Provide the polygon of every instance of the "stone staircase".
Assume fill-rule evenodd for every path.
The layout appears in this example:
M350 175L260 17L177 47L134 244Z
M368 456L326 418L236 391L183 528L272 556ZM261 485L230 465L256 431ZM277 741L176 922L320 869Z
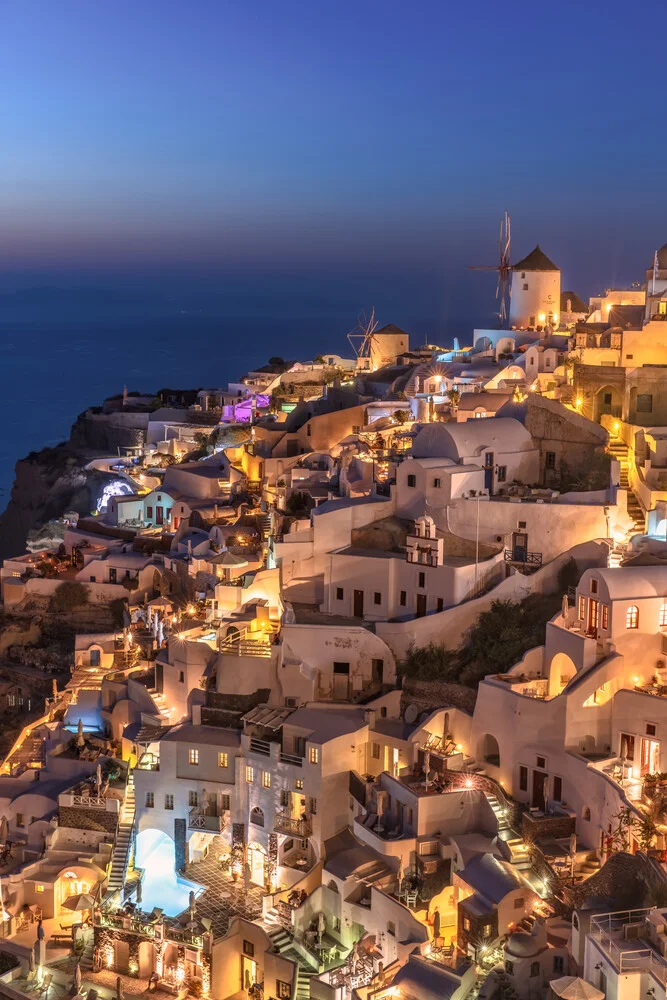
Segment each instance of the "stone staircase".
M310 983L312 978L318 974L317 970L309 968L302 957L293 946L292 936L281 922L277 912L274 908L266 913L261 922L271 941L273 951L297 963L297 979L295 1000L310 1000Z
M618 461L620 466L619 484L621 489L627 490L627 508L628 514L634 522L634 526L623 541L615 543L609 555L609 567L618 567L625 557L628 538L634 534L642 534L645 530L645 514L636 495L630 487L629 476L628 446L619 438L611 437L607 446L607 451L613 460Z
M80 959L80 963L82 970L92 970L93 966L94 950L94 935L90 932Z
M108 884L108 892L123 891L130 856L135 817L135 793L133 775L131 771L128 780L125 798L120 814L118 827L112 855L111 866Z
M583 879L587 878L599 871L601 866L600 861L595 852L590 852L582 862L577 861L575 868L575 878L579 877Z
M507 820L505 810L496 795L487 792L486 795L487 800L491 806L498 822L498 828L499 836L500 834L511 831ZM502 835L500 839L505 839Z
M486 792L486 797L493 810L498 822L498 839L504 842L509 852L509 861L520 870L528 869L532 866L528 848L520 837L517 837L508 822L505 809L498 797L490 792Z
M266 540L269 538L271 530L271 516L269 513L265 513L257 517L257 526L262 535L262 539Z

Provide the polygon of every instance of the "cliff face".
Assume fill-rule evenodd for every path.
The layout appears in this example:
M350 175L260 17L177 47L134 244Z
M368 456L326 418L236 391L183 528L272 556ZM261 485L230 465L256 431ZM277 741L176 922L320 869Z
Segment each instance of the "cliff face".
M77 418L68 441L53 448L46 448L16 462L15 478L8 507L0 517L0 559L21 554L26 550L26 539L29 532L61 517L65 511L74 511L86 516L94 509L103 484L113 479L112 475L97 471L87 471L85 467L93 458L116 454L119 448L140 444L145 440L145 430L129 421L118 420L118 414L102 415L88 411Z

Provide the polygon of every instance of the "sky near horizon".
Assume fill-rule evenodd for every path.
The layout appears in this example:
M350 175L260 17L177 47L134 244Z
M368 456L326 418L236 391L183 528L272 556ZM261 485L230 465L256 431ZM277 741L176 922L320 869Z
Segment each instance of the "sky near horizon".
M586 297L605 286L641 278L655 248L667 241L666 177L667 131L663 123L664 63L658 43L667 28L667 4L650 0L631 8L620 0L543 3L442 0L294 0L239 2L217 0L3 0L0 12L0 265L2 290L52 276L68 282L142 277L233 274L302 277L424 275L456 296L462 287L492 297L491 278L465 275L465 264L495 261L498 223L505 208L512 216L514 261L539 243L564 271L564 283Z

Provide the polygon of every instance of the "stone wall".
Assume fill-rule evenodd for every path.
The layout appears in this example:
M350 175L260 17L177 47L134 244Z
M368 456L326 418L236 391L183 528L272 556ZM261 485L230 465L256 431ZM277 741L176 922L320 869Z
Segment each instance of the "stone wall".
M410 704L415 705L420 712L450 706L461 710L471 715L474 711L477 694L476 690L459 684L435 681L425 681L409 678L405 678L401 699L401 708L402 712Z
M576 831L576 817L567 815L547 816L537 817L526 811L522 816L521 828L524 841L534 841L540 839L554 839L567 838Z
M59 826L92 831L101 831L115 834L118 817L117 813L109 812L104 809L69 807L60 807L59 812Z

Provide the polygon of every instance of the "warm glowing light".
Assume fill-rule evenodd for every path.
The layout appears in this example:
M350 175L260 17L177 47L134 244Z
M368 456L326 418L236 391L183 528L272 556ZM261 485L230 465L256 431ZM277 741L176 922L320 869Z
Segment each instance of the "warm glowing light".
M530 391L533 392L535 392L537 388L536 384L534 382L530 387Z
M185 978L185 969L179 967L176 971L176 978L179 982L183 982Z
M576 402L576 407L579 408L582 406L583 402L584 401L580 398L582 397L577 397Z
M540 323L543 323L546 319L546 314L542 312L538 315L538 319Z
M113 964L114 952L113 947L109 946L106 950L105 957L107 967L111 968Z
M463 749L462 744L458 743L457 742L456 747L457 751L461 751Z
M612 309L612 305L611 303L607 303L605 307L606 311L608 312Z
M633 682L635 685L639 684L640 678L636 676L634 677L633 678Z
M555 314L554 312L553 317L554 324L557 324L558 322L559 316L556 312Z
M471 778L467 778L465 782L465 787L469 789L473 787L473 781Z

